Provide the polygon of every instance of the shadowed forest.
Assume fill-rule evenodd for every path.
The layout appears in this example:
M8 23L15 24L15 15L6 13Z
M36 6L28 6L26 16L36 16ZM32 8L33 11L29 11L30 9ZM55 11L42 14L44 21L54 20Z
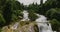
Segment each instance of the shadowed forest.
M16 22L22 19L23 18L20 18L24 16L23 15L21 12L24 10L28 10L29 14L29 18L32 19L29 21L35 21L36 18L37 20L37 16L33 13L38 13L38 14L46 16L48 19L46 20L49 20L51 24L53 31L58 31L59 32L60 30L60 0L48 0L44 3L43 4L43 0L41 0L41 4L39 6L36 2L36 4L33 3L28 6L26 5L24 5L16 0L0 0L0 30L1 32L1 28L10 24L14 22ZM21 17L19 17L20 15Z

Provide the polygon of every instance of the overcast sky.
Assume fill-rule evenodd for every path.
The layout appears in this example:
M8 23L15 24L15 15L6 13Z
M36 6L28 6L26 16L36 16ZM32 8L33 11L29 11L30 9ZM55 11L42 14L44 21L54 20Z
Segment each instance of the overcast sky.
M18 0L19 2L25 4L23 5L28 5L34 2L35 3L40 4L40 0ZM44 4L46 0L44 0L43 2Z

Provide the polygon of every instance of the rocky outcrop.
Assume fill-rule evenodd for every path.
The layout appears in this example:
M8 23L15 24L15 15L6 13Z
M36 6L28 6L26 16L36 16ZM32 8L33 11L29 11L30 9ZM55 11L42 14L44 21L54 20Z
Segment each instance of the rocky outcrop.
M12 27L13 25L6 26L2 28L2 32L36 32L34 26L35 28L35 23L33 22L20 22L17 26L17 28L16 29L12 29Z

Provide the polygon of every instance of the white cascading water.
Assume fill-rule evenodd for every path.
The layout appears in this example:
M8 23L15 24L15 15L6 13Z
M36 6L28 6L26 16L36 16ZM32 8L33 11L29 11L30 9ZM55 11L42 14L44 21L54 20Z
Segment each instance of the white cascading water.
M48 23L47 18L43 15L35 14L40 18L36 19L36 20L39 30L39 32L53 32L51 26L51 25L52 24Z
M29 20L28 15L29 13L25 10L21 13L23 13L23 19L20 21L29 21L30 19ZM12 29L17 29L19 23L17 21L12 27Z
M51 24L50 23L48 23L47 18L44 15L40 15L35 13L39 18L35 20L37 22L37 25L39 29L39 32L54 32L52 31ZM29 21L28 15L29 13L26 10L23 11L23 19L21 21ZM18 22L16 23L12 26L12 29L17 29L17 27L19 23ZM49 25L48 25L49 24Z
M31 19L28 18L28 14L30 14L26 11L28 10L25 10L21 13L23 13L23 19L20 21L29 21Z
M12 27L13 30L17 29L19 23L17 21Z

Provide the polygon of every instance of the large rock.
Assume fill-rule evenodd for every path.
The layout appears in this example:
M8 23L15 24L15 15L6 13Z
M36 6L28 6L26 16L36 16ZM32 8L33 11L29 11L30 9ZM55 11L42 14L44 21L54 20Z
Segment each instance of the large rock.
M28 22L28 21L27 22L23 22L24 21L18 23L17 28L15 29L12 28L12 27L14 24L13 25L6 26L2 28L2 32L36 32L34 27L35 27L35 23L34 22ZM16 24L16 23L15 24Z

